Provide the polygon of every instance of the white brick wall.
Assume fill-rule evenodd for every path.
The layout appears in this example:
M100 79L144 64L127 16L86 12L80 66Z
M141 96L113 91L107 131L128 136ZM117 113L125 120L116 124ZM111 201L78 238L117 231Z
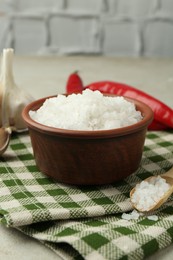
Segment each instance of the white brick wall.
M64 53L86 53L97 52L100 50L99 46L98 31L99 23L97 17L80 16L74 15L76 16L70 15L60 15L58 16L54 16L50 18L50 33L51 45L56 46L58 46L59 50L59 52Z
M88 54L97 54L117 56L150 56L173 57L173 0L35 0L0 0L0 52L5 47L14 47L16 54L58 54L56 55L81 53Z
M144 55L149 56L157 56L159 52L160 56L168 56L166 57L172 56L173 58L173 19L172 21L165 19L158 20L156 19L157 20L152 20L147 23L144 30L144 37L143 37L145 49L144 51Z
M72 0L68 0L67 7L68 11L71 12L75 12L92 13L96 13L100 14L104 9L105 5L105 1L103 0Z
M143 18L144 16L148 16L152 11L153 6L154 2L151 0L119 0L117 3L117 14L127 15L128 16L134 19L137 18Z
M18 11L23 12L29 11L38 12L42 11L49 12L53 10L58 10L62 8L64 3L64 1L62 0L15 0L17 8Z
M165 14L169 14L173 15L173 1L171 0L161 0L161 9Z
M126 20L122 20L124 19L117 21L118 20L113 20L107 19L107 21L104 21L103 26L104 35L103 48L103 52L105 55L120 56L136 56L140 55L140 45L138 37L138 24L137 24L132 21Z

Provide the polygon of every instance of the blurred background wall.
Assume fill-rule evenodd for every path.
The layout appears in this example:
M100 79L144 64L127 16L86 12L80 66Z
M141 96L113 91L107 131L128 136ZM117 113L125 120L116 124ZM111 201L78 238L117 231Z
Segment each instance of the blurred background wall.
M0 52L3 48L10 47L14 48L17 54L34 54L39 55L52 54L56 55L73 54L91 54L113 56L127 56L131 57L146 56L173 57L173 0L0 0Z

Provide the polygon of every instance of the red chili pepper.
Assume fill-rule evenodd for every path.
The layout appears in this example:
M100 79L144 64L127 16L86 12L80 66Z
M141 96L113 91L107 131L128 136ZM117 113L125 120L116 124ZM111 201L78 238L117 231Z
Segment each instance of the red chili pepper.
M98 82L95 82L90 84L83 88L83 90L87 88L91 89L92 90L98 90L102 92L103 93L115 94L116 95L130 97L136 99L145 103L153 110L154 114L154 118L153 122L149 125L148 129L151 130L165 130L171 128L173 128L173 110L165 104L157 99L146 93L131 86L121 83L114 82L110 81L102 81ZM76 92L76 88L72 88L75 84L73 83L72 85L67 88L67 93L72 93ZM81 83L80 88L78 84L78 92L81 92L82 85ZM69 88L70 92L68 90Z
M151 124L149 125L148 129L151 130L161 130L159 131L163 130L167 130L169 128L167 126L160 123L154 120L153 120Z
M81 93L83 89L83 83L80 77L79 76L77 71L73 73L69 76L69 77L67 81L66 87L66 91L68 94L77 93Z

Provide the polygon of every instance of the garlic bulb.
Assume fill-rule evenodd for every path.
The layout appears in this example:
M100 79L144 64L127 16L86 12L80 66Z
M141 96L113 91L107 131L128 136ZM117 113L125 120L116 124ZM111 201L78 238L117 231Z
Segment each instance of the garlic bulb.
M33 98L22 89L17 86L14 81L13 74L13 56L14 50L12 49L5 49L3 50L2 61L1 71L0 82L0 127L5 127L5 128L9 127L14 131L20 132L26 130L26 126L23 120L22 115L22 111L25 106L33 100Z

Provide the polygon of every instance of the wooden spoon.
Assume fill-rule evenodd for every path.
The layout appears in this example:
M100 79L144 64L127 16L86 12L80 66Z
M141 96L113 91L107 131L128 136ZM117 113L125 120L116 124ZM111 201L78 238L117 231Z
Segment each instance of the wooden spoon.
M137 205L132 202L131 202L133 207L139 211L142 212L148 212L153 211L157 209L164 203L165 203L170 196L173 192L173 168L172 168L167 172L165 173L160 175L160 177L166 180L166 181L170 186L170 187L167 192L164 193L163 197L160 198L158 202L157 202L148 209L146 210L142 210L138 208L138 205ZM130 198L132 198L133 193L135 192L136 187L135 187L131 190L130 194ZM152 176L146 179L145 180L145 181L149 181L151 178L155 178L157 176Z
M4 128L6 127L2 127L1 129L0 127L0 156L5 152L9 144L10 139L11 135L11 131L12 132L10 127Z

